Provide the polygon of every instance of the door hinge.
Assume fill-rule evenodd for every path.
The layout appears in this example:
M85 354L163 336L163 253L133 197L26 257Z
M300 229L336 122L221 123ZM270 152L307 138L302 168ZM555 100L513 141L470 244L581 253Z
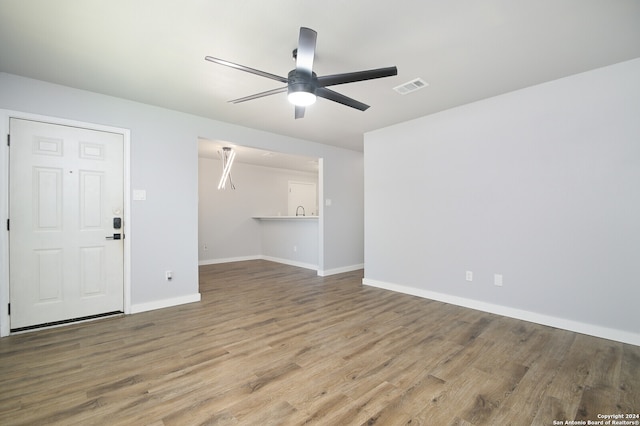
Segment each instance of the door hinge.
M10 146L10 134L7 134L7 146Z
M9 302L8 307L8 315L11 315L11 305Z
M11 230L10 229L10 219L7 219L7 231Z

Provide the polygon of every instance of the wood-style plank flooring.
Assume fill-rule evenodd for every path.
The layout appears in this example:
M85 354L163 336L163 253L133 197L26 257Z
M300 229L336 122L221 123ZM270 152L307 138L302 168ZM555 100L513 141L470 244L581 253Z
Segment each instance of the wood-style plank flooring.
M311 271L261 260L200 267L202 302L177 307L7 337L0 340L0 425L300 425L552 425L554 420L598 420L597 414L640 413L640 347L597 338L361 285L362 270L323 278Z

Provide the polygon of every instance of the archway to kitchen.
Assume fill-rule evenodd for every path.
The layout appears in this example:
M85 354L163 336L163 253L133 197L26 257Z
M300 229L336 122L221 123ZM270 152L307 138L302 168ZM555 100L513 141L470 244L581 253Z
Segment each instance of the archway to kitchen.
M322 270L322 209L319 202L322 198L322 159L257 149L228 142L201 138L198 142L198 163L199 191L198 214L198 257L200 265L258 259L264 259L315 270ZM230 152L224 148L230 148L234 153L230 176L224 184L224 188L218 189L224 170L224 156L229 160ZM298 190L313 191L313 202L295 201L290 208L290 199Z

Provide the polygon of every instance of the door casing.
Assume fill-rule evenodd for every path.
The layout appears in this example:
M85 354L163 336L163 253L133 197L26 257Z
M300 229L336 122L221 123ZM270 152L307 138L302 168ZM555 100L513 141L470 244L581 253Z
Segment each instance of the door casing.
M9 119L14 118L40 121L54 124L85 128L93 130L122 134L124 143L123 169L124 173L123 179L124 185L124 216L123 233L127 236L124 240L124 274L123 278L124 294L124 310L125 314L131 313L131 263L130 259L131 247L131 235L132 229L131 225L130 153L130 130L127 129L41 115L8 110L0 110L0 132L3 140L0 152L0 161L2 172L0 176L0 210L3 214L3 228L0 235L0 338L10 334L10 318L8 309L10 300L9 285L9 232L6 228L6 223L9 218L9 148L7 144L7 136L9 132Z

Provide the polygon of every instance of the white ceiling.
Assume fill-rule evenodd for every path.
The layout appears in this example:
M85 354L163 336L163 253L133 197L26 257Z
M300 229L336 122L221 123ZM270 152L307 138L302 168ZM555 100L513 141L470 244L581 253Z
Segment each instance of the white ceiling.
M93 91L263 130L361 151L364 132L496 95L640 56L640 0L402 0L393 2L369 0L111 0L0 0L0 71ZM365 113L322 99L307 109L305 119L296 120L284 93L239 104L229 104L229 100L279 87L278 82L207 62L203 57L210 55L283 76L295 66L290 54L296 46L300 26L307 26L318 32L315 72L324 75L397 65L398 76L332 87L337 91L372 106ZM427 88L402 96L391 89L418 76L430 84Z
M198 142L199 157L221 160L221 152L224 147L232 148L236 153L235 162L256 165L266 167L293 170L317 174L319 171L319 159L315 158L263 150L239 145L223 141L214 141L201 138Z

